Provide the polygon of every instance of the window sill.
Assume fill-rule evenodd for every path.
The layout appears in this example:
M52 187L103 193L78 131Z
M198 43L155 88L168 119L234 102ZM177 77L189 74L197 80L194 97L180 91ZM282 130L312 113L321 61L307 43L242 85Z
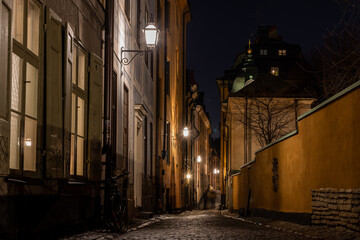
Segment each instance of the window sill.
M87 183L85 182L80 180L70 179L69 181L68 179L68 184L71 185L84 185Z
M17 176L12 177L8 176L10 177L5 177L5 182L14 183L22 184L35 185L39 185L43 184L43 180L41 179L37 179L25 177Z

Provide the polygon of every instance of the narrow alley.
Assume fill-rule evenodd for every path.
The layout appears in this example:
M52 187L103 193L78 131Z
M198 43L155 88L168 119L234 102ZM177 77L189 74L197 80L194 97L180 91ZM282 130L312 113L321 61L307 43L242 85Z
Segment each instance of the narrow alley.
M29 240L188 239L360 239L360 0L237 1L165 0L0 0L0 240Z

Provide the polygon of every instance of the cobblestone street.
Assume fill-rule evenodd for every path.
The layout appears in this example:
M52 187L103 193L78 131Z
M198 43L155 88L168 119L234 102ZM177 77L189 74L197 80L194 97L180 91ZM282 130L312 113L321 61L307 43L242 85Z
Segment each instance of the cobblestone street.
M66 238L66 240L83 240L96 239L100 240L115 239L360 239L360 235L357 233L343 231L339 231L325 227L315 226L303 226L286 222L282 222L259 218L238 218L235 214L231 214L226 211L209 210L197 211L187 212L177 215L162 215L149 220L137 227L129 229L127 233L123 234L119 234L104 232L100 230L89 232Z

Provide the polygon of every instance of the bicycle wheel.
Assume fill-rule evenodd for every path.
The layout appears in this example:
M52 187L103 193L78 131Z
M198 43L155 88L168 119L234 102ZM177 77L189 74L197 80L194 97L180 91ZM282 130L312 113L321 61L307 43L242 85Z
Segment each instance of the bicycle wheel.
M124 232L128 231L127 230L127 211L126 202L123 200L119 201L121 202L120 206L120 210L118 214L118 218L120 219L119 224L120 222L119 231Z
M111 198L111 219L110 226L114 231L119 232L124 232L127 230L126 227L126 205L125 205L122 203L120 194L116 193L115 192Z

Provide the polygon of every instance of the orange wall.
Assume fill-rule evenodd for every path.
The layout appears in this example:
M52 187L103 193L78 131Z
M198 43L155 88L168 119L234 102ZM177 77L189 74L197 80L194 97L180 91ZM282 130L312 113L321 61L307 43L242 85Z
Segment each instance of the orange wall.
M284 212L311 213L311 189L322 188L342 188L347 189L360 187L360 87L345 94L302 119L298 123L298 133L261 151L256 154L256 160L253 164L243 167L240 174L233 177L233 209L246 208L248 192L251 188L252 196L250 207ZM277 193L273 191L272 176L272 158L278 158L279 186Z

